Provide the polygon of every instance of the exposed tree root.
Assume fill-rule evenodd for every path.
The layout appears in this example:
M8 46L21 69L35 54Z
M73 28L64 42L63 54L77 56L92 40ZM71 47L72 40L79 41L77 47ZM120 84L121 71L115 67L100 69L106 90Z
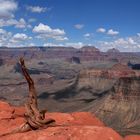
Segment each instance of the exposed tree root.
M34 86L34 82L27 71L27 69L25 65L24 60L23 58L20 58L20 65L24 76L28 83L29 89L29 96L27 102L26 104L25 102L26 113L24 115L26 122L19 127L15 129L10 132L6 133L0 136L3 136L15 133L19 133L26 132L32 130L40 129L49 127L50 126L56 121L52 119L45 119L45 112L40 112L38 108L37 100L37 96L36 91Z

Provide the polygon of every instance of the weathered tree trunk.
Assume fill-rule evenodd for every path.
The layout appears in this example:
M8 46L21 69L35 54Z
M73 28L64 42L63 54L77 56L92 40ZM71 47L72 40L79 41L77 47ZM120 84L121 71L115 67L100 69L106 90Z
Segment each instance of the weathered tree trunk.
M30 76L25 65L23 57L22 59L21 57L19 62L23 73L23 77L24 76L28 83L29 89L29 96L27 102L26 104L25 102L26 113L24 114L26 121L25 123L20 126L20 127L13 130L12 131L2 135L0 136L4 136L9 134L18 133L26 132L27 131L39 129L49 127L53 123L56 121L52 119L45 119L45 112L40 112L38 108L37 97L36 91L35 89L34 82Z
M39 128L49 124L53 122L55 121L52 119L47 119L46 121L45 117L45 113L41 113L38 108L37 100L37 96L34 84L34 82L27 71L27 69L25 65L24 60L23 58L20 58L20 63L23 74L28 83L29 89L29 95L27 103L25 104L26 110L25 117L27 121L27 122L33 130L34 129L39 129Z

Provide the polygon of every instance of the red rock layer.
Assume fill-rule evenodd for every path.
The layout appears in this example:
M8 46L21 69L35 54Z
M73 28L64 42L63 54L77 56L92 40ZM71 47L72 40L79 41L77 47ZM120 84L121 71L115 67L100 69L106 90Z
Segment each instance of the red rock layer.
M140 140L140 135L129 135L131 136L127 136L123 139L126 140Z
M123 138L116 132L112 129L104 126L104 125L100 120L90 113L88 112L76 112L74 113L69 114L63 113L46 113L45 117L48 118L50 117L55 119L56 120L56 124L61 126L51 127L50 127L46 129L39 130L26 132L27 133L21 133L11 134L6 136L0 137L0 140L123 140ZM10 131L16 128L21 125L24 121L23 115L25 111L24 107L13 107L8 104L4 102L0 102L0 135ZM138 136L130 136L125 138L125 140L132 140L131 137L138 138ZM135 140L139 140L137 139L132 139Z

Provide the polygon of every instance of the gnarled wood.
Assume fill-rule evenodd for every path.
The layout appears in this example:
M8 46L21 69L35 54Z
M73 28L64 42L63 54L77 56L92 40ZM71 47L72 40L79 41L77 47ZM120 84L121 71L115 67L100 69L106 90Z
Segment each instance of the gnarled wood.
M9 134L18 133L27 132L27 131L39 129L48 127L52 125L55 121L55 120L48 118L49 119L45 119L45 113L44 111L42 112L39 111L37 101L37 96L34 84L34 82L30 76L25 65L23 57L22 59L21 57L19 62L23 73L23 75L25 78L28 84L29 88L29 96L27 102L25 103L26 113L25 112L24 116L26 120L26 122L20 126L20 127L13 130L12 131L2 135L0 136L4 136Z
M37 96L34 84L34 82L27 71L27 69L25 65L24 60L23 58L20 58L20 63L23 74L28 83L29 89L29 95L27 103L25 104L26 112L25 117L27 121L27 122L30 126L33 129L37 129L44 126L45 125L49 125L47 124L51 123L55 121L52 119L47 119L46 121L45 116L45 114L41 113L38 108L37 100Z

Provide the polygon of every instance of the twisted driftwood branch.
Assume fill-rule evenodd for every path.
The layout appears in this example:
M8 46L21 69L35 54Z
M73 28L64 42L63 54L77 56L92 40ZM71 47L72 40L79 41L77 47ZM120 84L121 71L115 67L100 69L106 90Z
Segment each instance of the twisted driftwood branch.
M32 130L36 130L37 129L49 127L49 125L50 125L56 121L52 119L45 119L45 112L40 112L38 108L37 100L37 96L34 84L34 82L30 76L25 65L23 57L22 59L21 57L19 62L24 76L28 83L29 89L29 95L26 105L25 103L26 113L24 114L26 121L26 122L20 126L21 127L15 129L12 131L2 135L0 136L4 136L10 134L16 133L20 133Z

